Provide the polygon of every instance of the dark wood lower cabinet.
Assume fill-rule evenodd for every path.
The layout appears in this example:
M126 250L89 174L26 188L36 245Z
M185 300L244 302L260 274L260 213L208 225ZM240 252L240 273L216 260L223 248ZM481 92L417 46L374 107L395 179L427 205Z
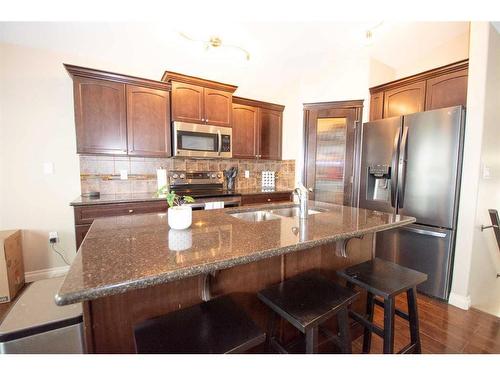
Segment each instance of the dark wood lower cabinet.
M133 327L139 322L200 303L203 277L198 276L98 299L84 303L84 328L88 351L92 353L135 353ZM255 296L258 291L308 270L317 269L326 276L336 280L335 270L363 262L372 258L372 248L373 234L368 234L362 239L353 239L348 243L347 257L336 256L335 243L267 259L219 271L212 280L210 286L211 294L215 297L222 295L231 294L235 300L262 329L266 329L268 310ZM280 339L287 342L297 338L297 331L283 322L279 328ZM360 313L364 311L366 296L362 295L354 304L353 308ZM352 331L354 338L361 334L359 328L354 325ZM263 352L265 347L257 348L256 352Z
M257 204L277 202L289 201L293 200L291 192L278 193L267 193L259 194L243 195L241 198L241 205Z
M78 206L74 207L75 226L76 246L78 249L90 227L94 219L106 217L152 213L159 212L167 212L167 203L163 199L158 201L122 203L101 204Z

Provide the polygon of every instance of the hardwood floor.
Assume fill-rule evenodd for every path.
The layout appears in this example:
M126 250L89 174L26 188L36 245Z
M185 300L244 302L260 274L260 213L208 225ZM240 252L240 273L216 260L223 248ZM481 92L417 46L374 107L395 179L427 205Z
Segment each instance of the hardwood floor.
M500 354L500 318L472 309L466 311L423 295L418 294L418 307L422 348L422 353L428 354L459 353L493 353ZM409 343L409 330L408 323L403 319L396 317L395 351L399 350ZM373 334L371 354L382 354L382 339ZM383 310L376 305L374 320L379 326L383 326ZM406 296L403 294L398 296L396 306L403 311L407 311ZM353 353L361 353L362 345L362 336L353 342Z

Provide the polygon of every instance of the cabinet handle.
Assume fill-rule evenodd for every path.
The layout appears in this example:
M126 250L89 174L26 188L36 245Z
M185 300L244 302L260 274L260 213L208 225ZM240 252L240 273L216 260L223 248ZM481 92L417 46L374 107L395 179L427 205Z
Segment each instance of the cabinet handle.
M129 213L133 213L135 211L133 209L129 209L128 211Z

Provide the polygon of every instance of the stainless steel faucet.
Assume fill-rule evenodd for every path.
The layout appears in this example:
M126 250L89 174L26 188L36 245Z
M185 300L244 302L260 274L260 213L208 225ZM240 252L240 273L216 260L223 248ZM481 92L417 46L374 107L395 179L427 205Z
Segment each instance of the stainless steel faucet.
M295 194L298 196L299 200L300 209L299 210L299 217L302 219L307 219L308 217L308 198L309 192L307 188L305 188L301 183L300 186L294 189L293 194Z

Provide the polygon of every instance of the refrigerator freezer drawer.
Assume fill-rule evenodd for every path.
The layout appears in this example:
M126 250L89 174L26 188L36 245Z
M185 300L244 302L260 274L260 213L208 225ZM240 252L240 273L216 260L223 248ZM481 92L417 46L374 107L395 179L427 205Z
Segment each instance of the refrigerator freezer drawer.
M454 233L452 230L442 229L419 225L410 225L394 230L386 231L377 233L376 240L376 256L396 263L406 267L428 274L428 280L417 287L418 290L424 293L444 300L448 299L451 280L451 274L450 269L451 265Z

